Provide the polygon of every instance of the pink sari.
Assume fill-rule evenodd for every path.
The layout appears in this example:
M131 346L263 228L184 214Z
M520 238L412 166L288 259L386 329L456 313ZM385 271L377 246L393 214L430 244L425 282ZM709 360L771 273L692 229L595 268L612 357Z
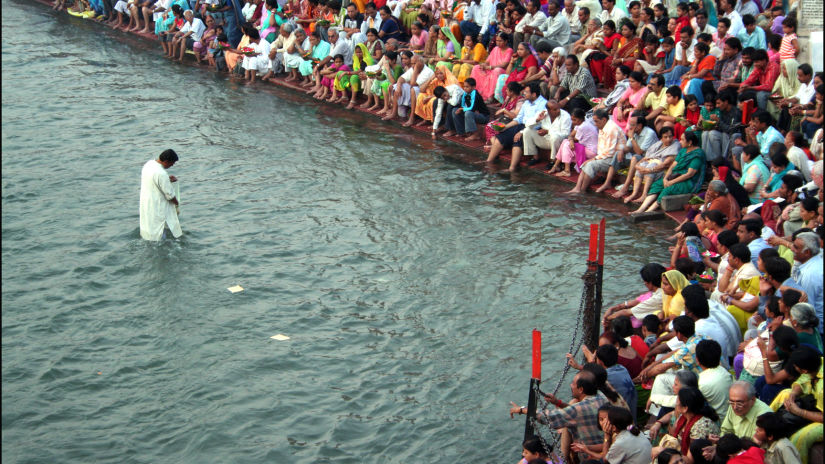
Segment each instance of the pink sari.
M643 85L639 90L635 91L631 88L629 86L620 99L626 99L629 104L635 107L645 94L647 87ZM618 104L613 108L612 118L617 125L624 131L626 130L627 122L627 118L620 120L621 110Z
M512 48L508 48L502 52L501 47L495 46L485 62L494 69L486 70L481 69L480 65L474 66L471 72L471 77L475 79L477 84L476 89L482 96L486 100L493 96L498 77L507 70L504 68L498 68L494 66L506 66L514 52Z

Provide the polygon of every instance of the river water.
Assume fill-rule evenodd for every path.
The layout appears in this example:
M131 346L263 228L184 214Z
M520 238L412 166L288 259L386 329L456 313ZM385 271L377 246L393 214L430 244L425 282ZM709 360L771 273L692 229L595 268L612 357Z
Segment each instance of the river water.
M568 185L488 175L461 160L477 156L364 116L314 104L282 90L247 86L209 72L166 62L157 47L35 4L2 0L2 457L4 462L187 463L221 462L360 463L442 462L449 460L513 463L519 459L523 421L508 419L508 401L525 402L529 376L531 328L543 329L545 390L554 385L575 324L586 255L587 224L607 217L606 304L642 289L636 272L647 260L666 260L666 223L631 226L613 203L593 197L573 202L558 193ZM155 245L140 241L138 226L139 175L142 164L170 146L182 157L171 172L181 180L183 239ZM292 338L286 342L269 339L280 332ZM238 283L246 290L233 294L226 289Z

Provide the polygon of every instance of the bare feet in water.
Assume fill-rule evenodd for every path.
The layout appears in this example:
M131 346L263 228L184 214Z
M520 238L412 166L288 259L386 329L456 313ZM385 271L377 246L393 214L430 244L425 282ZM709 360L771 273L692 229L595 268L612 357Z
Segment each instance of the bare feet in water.
M612 195L613 198L620 198L626 195L627 193L627 191L624 186L622 186L615 192Z
M604 183L606 184L602 184L595 192L597 193L601 193L608 189L612 187L610 184Z

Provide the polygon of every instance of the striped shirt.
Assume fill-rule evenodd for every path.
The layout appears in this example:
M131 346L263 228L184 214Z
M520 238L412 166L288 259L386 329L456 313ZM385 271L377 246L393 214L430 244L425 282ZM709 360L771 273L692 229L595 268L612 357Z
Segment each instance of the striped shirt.
M591 98L597 95L595 83L591 74L584 66L580 66L578 70L575 74L568 74L563 77L560 83L560 87L564 88L570 91L579 90L583 95Z
M795 49L793 45L793 40L797 39L797 35L794 32L790 34L786 35L782 39L779 51L780 62L784 61L788 59L796 59Z
M604 432L599 429L598 418L598 408L602 405L607 403L607 399L600 394L588 396L579 402L570 405L565 408L551 411L547 410L536 413L538 421L553 429L566 428L570 431L574 441L579 441L587 445L595 445L603 442Z
M612 119L608 119L604 127L599 131L597 147L597 156L594 158L598 160L611 157L616 154L621 152L626 142L626 137L624 133L621 129Z

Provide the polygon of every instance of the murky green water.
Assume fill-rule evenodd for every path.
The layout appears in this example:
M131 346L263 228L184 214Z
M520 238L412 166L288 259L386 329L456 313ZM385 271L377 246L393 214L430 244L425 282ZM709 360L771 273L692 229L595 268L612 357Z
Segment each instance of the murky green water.
M2 0L2 457L5 462L125 462L427 463L461 459L507 463L518 461L523 422L507 418L508 400L524 401L529 379L530 330L535 326L545 331L544 374L550 381L559 369L575 323L586 256L587 225L606 215L609 222L605 295L608 302L641 289L636 272L648 259L666 259L666 247L655 238L668 224L632 227L611 202L592 198L575 203L558 194L566 186L494 177L455 159L461 150L343 110L315 105L283 91L247 87L207 72L166 62L155 47L35 4ZM140 241L138 231L138 191L141 164L170 146L182 157L172 171L181 180L184 239L156 246ZM225 289L237 283L247 290L233 295ZM268 338L280 332L292 338L282 343Z

